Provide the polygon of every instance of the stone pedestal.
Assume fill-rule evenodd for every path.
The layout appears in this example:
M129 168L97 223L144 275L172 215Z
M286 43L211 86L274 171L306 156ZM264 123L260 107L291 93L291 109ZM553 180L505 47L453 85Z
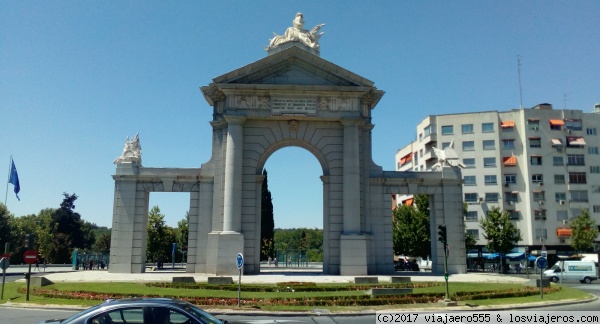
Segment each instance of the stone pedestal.
M340 275L348 275L352 276L359 275L368 275L367 251L369 236L364 234L342 234L340 237Z
M238 253L243 253L244 249L243 235L236 232L213 232L208 234L208 239L206 272L221 276L226 275L240 275L236 265L236 258Z

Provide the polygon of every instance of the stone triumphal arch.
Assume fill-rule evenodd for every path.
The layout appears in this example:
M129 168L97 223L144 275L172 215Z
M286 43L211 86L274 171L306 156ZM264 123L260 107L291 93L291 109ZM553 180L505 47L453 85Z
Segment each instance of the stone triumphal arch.
M142 167L139 137L126 141L122 156L116 160L115 188L110 265L109 272L126 273L145 272L145 263L149 196L150 192L190 192L187 272L226 275L236 274L235 256L241 252L245 256L244 274L260 273L260 230L262 170L269 156L280 148L291 146L303 147L314 155L322 168L323 202L323 270L324 274L355 275L388 274L393 273L391 194L430 194L433 272L443 273L444 256L442 244L435 240L437 225L446 223L452 252L447 264L450 273L466 272L460 170L446 166L439 172L406 172L384 171L372 161L371 113L384 94L369 80L321 58L319 52L320 24L310 31L303 29L303 20L300 13L284 35L275 37L266 49L268 54L265 58L215 78L210 84L201 88L202 95L213 109L211 125L213 130L212 153L210 160L197 169Z

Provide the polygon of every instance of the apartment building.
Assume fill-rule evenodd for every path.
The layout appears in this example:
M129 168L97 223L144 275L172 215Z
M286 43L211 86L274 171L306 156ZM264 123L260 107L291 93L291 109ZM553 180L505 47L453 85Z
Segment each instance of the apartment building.
M452 144L465 167L462 171L464 182L463 187L464 201L469 205L465 223L467 232L474 234L478 241L479 253L486 242L478 221L491 207L498 207L508 212L522 235L519 248L534 254L543 248L560 255L573 252L569 244L571 232L569 220L579 215L582 209L588 210L591 216L600 225L600 135L600 104L596 105L593 112L587 113L580 110L556 110L549 104L541 104L529 109L516 109L502 112L492 111L429 116L417 125L417 140L400 149L396 155L396 171L428 172L437 161L432 147L443 149ZM411 197L396 197L399 203Z

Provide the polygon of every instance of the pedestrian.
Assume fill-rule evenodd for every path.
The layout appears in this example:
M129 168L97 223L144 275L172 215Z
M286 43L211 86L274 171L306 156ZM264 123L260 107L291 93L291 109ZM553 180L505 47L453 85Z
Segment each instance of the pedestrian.
M278 267L278 262L276 256L273 260L275 267Z
M34 270L40 271L39 270L39 256L36 256L35 266Z
M270 256L268 258L268 265L270 266L272 262L272 260Z

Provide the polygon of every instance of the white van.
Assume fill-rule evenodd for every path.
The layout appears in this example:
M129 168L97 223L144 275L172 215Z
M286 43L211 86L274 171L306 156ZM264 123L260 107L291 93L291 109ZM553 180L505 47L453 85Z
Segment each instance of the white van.
M554 282L558 282L562 279L564 282L569 281L579 281L582 283L590 283L594 280L598 279L595 262L589 261L558 261L555 265L548 270L544 271L544 277L549 278ZM561 272L561 268L564 262L564 271Z

